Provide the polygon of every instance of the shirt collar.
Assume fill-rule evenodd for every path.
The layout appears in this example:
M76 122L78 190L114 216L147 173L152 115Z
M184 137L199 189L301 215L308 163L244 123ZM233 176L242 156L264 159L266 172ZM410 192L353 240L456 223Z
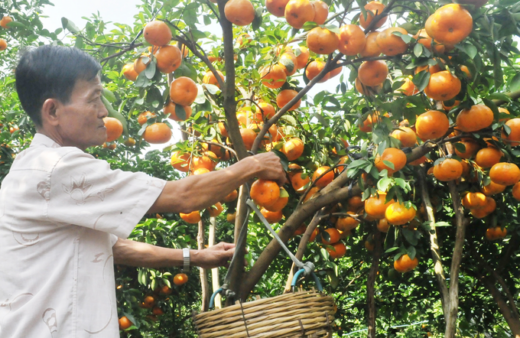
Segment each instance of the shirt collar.
M30 147L45 146L43 147L53 148L57 148L61 147L60 145L46 135L40 133L36 133L34 136L32 141Z

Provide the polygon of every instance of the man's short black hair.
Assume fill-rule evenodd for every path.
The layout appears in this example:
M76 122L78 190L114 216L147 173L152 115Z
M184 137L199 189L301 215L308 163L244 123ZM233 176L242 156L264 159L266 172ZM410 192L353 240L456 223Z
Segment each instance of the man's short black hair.
M86 53L76 48L46 45L40 47L28 49L22 56L20 61L16 69L16 88L23 108L33 121L38 128L42 126L41 110L44 102L50 98L54 98L65 104L69 103L72 92L77 80L83 80L90 81L96 77L101 68L100 64L92 57Z

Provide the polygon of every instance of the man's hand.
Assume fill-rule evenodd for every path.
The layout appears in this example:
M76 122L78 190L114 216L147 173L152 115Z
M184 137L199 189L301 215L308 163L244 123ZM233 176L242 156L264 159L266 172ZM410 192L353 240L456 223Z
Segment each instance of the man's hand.
M200 250L193 252L191 260L191 264L199 267L209 269L218 267L223 266L228 266L230 262L235 251L235 244L221 242L221 243L208 248L204 250Z
M268 180L276 181L280 187L287 183L287 179L286 174L281 164L281 160L275 153L271 152L267 152L250 157L259 170L258 178Z

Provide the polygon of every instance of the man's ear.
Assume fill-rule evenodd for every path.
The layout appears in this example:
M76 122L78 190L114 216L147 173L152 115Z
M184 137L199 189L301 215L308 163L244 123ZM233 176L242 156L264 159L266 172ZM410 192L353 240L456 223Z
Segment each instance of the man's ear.
M50 99L45 100L42 106L42 124L48 124L54 126L58 125L59 124L57 111L60 106L60 102L57 100L53 98L48 98Z

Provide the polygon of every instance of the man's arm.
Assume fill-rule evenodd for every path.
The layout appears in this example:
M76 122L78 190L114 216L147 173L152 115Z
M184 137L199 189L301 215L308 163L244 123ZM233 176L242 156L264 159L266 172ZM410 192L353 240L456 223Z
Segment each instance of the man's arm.
M157 268L179 266L183 266L182 249L173 249L155 246L150 244L119 238L113 247L114 264L142 267ZM204 250L190 250L190 265L205 268L213 268L222 266L226 266L233 256L235 249L235 245L227 243L220 243Z
M286 175L281 165L279 157L270 152L248 157L229 167L224 169L196 176L189 176L180 180L167 182L161 194L149 210L149 213L174 212L188 213L196 210L200 210L211 206L220 201L231 192L250 180L255 177L276 181L281 185L286 183Z

